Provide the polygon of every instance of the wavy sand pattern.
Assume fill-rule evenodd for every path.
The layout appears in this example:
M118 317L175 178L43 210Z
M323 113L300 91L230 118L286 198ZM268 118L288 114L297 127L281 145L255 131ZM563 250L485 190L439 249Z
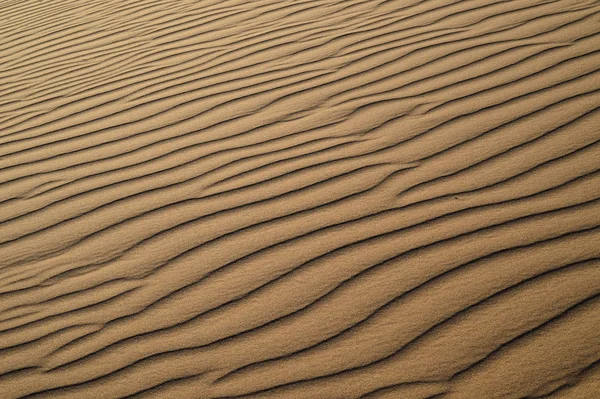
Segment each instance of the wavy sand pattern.
M600 1L554 0L407 0L46 0L1 0L0 17L0 399L9 398L402 398L600 398Z

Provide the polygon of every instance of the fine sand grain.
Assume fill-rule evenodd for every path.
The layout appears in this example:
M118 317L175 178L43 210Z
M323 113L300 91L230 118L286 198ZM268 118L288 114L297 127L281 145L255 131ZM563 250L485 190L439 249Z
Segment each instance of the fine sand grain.
M572 0L0 0L0 398L187 398L375 399L600 398L600 1Z

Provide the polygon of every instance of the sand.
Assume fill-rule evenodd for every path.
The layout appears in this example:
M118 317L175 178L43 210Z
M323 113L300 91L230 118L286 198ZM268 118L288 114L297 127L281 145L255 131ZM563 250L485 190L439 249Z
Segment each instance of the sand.
M373 399L600 398L600 1L363 0L0 0L0 398L193 398Z

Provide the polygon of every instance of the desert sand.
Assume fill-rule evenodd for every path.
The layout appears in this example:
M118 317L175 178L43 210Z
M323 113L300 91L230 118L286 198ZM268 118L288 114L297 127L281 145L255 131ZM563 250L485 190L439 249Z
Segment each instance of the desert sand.
M600 398L600 1L562 0L176 0L0 0L0 398L190 398L375 399Z

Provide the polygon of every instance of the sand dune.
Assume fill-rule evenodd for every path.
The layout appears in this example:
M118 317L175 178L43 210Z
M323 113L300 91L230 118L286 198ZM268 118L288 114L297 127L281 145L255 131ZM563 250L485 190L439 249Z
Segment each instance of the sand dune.
M0 0L0 398L408 398L600 398L600 1L364 0L162 0Z

